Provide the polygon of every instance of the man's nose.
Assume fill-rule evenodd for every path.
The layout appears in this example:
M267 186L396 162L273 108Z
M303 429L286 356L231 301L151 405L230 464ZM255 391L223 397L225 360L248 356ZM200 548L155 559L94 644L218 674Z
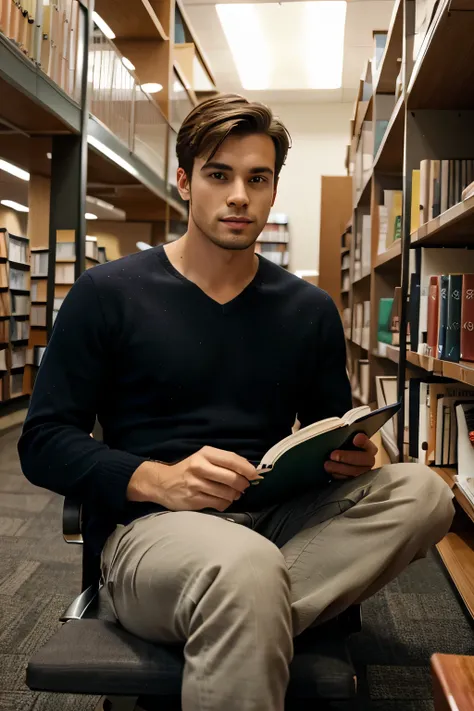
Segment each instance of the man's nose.
M232 185L232 189L227 199L227 204L240 208L249 204L249 200L245 184L243 181L235 180Z

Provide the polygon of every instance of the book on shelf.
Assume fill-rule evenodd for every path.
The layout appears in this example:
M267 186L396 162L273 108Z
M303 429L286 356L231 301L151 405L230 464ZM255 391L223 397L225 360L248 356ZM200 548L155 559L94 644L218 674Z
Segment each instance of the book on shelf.
M28 321L22 320L17 320L13 317L10 321L10 340L13 341L27 340L29 336L30 325Z
M400 239L401 235L401 229L403 193L397 190L383 190L383 205L378 205L379 221L379 233L378 254L382 254L392 246L396 240Z
M97 239L96 237L86 236L85 252L85 256L91 259L98 260L99 256L99 251Z
M435 218L462 200L464 195L469 195L468 188L474 177L474 159L425 159L420 162L419 195L419 200L417 194L417 183L412 182L412 206L418 202L420 206L418 227ZM412 218L412 225L417 222Z
M32 252L31 257L31 275L34 277L41 277L46 276L48 272L49 254L46 250L43 252Z
M0 376L3 377L2 372L8 370L6 357L7 355L8 349L4 348L0 350L0 372L1 370Z
M56 260L69 259L75 259L76 255L76 246L74 242L57 242L56 247ZM86 246L87 248L87 241Z
M9 261L24 264L29 264L29 250L28 241L22 238L7 232L8 240L8 257Z
M430 276L430 281L428 302L427 339L426 345L422 354L453 362L463 360L474 361L474 274L446 274Z
M47 302L47 279L45 278L43 279L36 279L32 281L31 286L31 302Z
M12 315L17 316L25 316L29 315L30 309L30 299L28 295L22 295L15 293L11 293L11 305Z
M359 370L359 385L360 399L362 403L366 404L369 402L370 388L370 365L368 359L360 359L358 364Z
M107 262L106 249L105 247L99 245L98 250L98 258L100 263L103 264Z
M408 403L409 435L409 448L408 455L423 464L441 466L454 466L457 461L457 450L456 446L457 430L455 409L458 402L474 402L474 387L432 375L419 378L411 378L407 383L409 394Z
M21 396L23 393L23 372L19 373L14 373L10 374L10 394L11 398Z
M382 375L384 376L375 376L376 396L377 404L378 408L394 404L398 401L397 382L397 376ZM393 419L384 424L380 431L383 445L392 463L398 462L399 452L397 442L397 421L394 417Z
M21 347L19 348L12 348L11 353L11 367L12 369L25 367L26 361L27 351L26 347Z
M65 264L60 264L56 264L55 279L56 283L61 284L72 285L75 280L75 263Z
M379 300L377 335L378 344L399 345L399 338L397 338L399 331L394 330L392 323L392 317L394 313L394 303L397 309L399 303L395 304L395 297L384 297Z
M464 494L474 508L474 403L460 403L456 405L456 417L458 434L457 438L458 456L458 465L456 479L456 483L459 488Z
M32 305L31 310L31 315L30 320L31 326L46 327L46 317L47 319L46 310L46 305Z
M412 233L419 228L420 224L420 170L412 170L412 199L411 206L410 229L410 233Z
M9 288L12 290L29 291L29 272L19 269L10 266L9 273Z
M412 340L412 350L416 350L423 355L437 355L430 350L427 342L428 332L428 311L430 288L431 286L432 294L435 287L433 277L447 276L447 281L438 279L438 294L440 288L447 287L446 321L446 339L448 335L448 328L450 332L450 359L459 358L457 350L459 346L451 351L452 345L458 343L460 336L460 324L459 309L461 294L459 288L461 276L465 273L474 273L474 250L451 248L433 248L421 248L420 287L420 292L418 312L418 325L417 348L413 347L416 340ZM451 305L449 298L449 275L459 275L457 279L451 279ZM438 324L443 323L443 313L439 311ZM443 299L438 298L439 305L444 307ZM430 333L434 332L430 319ZM431 310L431 319L436 314ZM442 358L446 358L446 347ZM411 337L415 336L411 328ZM410 292L410 301L412 301L412 296Z
M390 419L395 415L399 408L398 404L371 412L369 407L364 406L352 409L341 417L328 418L303 428L285 438L271 447L257 464L257 471L262 472L263 478L258 485L249 487L243 496L239 505L243 507L269 505L283 501L290 497L325 485L328 479L323 464L334 450L342 448L353 448L353 440L356 434L362 432L371 438Z

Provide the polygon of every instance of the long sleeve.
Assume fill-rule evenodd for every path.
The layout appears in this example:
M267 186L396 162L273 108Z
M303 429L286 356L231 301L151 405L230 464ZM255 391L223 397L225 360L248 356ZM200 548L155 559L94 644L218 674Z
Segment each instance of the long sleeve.
M314 331L312 344L308 349L308 360L301 389L300 399L301 403L298 409L298 418L302 427L306 426L322 419L335 416L340 417L352 408L352 401L350 385L346 369L346 348L343 327L337 308L331 298L325 293L325 301L318 320L318 327Z
M18 447L23 472L32 483L64 495L71 495L91 504L106 505L109 509L122 510L126 503L126 489L132 474L145 459L127 452L112 449L90 437L101 400L104 396L106 372L110 366L109 357L113 348L113 330L104 317L94 281L86 271L72 287L57 317L51 338L38 373L28 413Z

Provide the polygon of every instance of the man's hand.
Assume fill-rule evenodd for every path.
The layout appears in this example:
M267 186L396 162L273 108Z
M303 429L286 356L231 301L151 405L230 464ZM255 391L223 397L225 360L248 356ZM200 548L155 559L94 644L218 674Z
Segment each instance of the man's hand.
M250 482L262 478L253 465L244 458L234 453L210 447L205 447L196 453L174 465L168 465L156 462L145 462L132 475L127 490L127 498L132 501L144 501L157 503L173 511L197 511L208 507L223 512L250 486Z
M378 447L364 434L360 433L354 438L353 443L360 450L337 450L333 452L330 457L330 461L325 462L325 470L329 473L336 479L344 479L350 477L357 477L373 468L375 463L375 456L378 451Z

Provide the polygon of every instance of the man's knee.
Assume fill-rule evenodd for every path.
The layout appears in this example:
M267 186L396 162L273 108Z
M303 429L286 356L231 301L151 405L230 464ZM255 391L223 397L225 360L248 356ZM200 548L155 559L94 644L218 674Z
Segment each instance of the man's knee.
M402 505L403 513L403 523L414 531L423 531L432 532L437 541L442 538L448 531L454 516L453 496L449 487L442 478L425 465L414 463L388 465L380 469L379 475L381 482L386 484L391 490L391 496ZM408 519L406 514L410 514Z

